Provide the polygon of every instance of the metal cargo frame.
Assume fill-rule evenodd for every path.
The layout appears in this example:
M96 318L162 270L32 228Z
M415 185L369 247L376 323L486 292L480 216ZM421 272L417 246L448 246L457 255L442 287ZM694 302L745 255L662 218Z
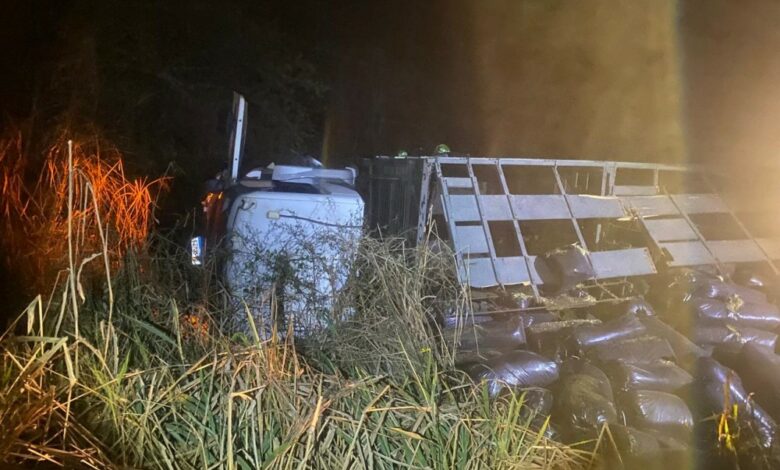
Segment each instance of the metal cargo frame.
M537 297L543 281L535 267L536 256L528 252L522 226L533 221L569 221L576 236L576 243L585 249L596 276L596 282L655 274L659 262L665 267L715 266L722 272L727 264L765 262L776 273L780 249L780 239L754 239L724 200L695 168L667 165L577 160L515 158L437 157L418 157L422 161L417 242L423 240L430 214L443 216L457 260L459 280L473 288L529 286ZM589 246L579 224L587 219L635 221L643 227L648 242L643 246L599 251ZM741 235L724 240L706 238L693 219L703 214L727 216L737 224ZM519 189L508 173L534 170L548 169L553 183L549 191ZM498 223L512 230L519 249L509 255L497 252L491 227ZM600 175L600 184L584 193L561 175L561 170ZM696 192L668 191L665 182L675 180L704 182L695 186ZM488 181L478 176L486 171L497 176L487 191ZM596 240L602 227L598 223Z

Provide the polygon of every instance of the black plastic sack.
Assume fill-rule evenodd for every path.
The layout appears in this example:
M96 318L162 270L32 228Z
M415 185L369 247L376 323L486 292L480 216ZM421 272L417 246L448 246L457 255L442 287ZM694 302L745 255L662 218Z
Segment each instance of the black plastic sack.
M567 328L559 331L544 331L532 334L529 333L528 340L528 348L533 351L538 353L559 363L577 352L571 346L566 339L570 336L571 328Z
M542 277L545 287L560 292L565 292L588 280L595 279L595 272L588 258L587 253L584 249L577 245L572 245L567 247L550 252L541 257L537 258L537 264L543 264L542 270L537 269L537 271Z
M468 372L476 382L486 381L490 395L496 397L504 386L519 389L533 387L545 387L558 380L558 364L530 351L513 351L492 359L483 364L473 365Z
M641 467L646 469L645 464L658 464L661 453L661 447L657 438L653 435L628 426L613 424L609 426L610 435L614 441L615 449L611 448L609 445L605 446L606 462L605 468L622 468L627 470ZM613 454L616 449L619 455Z
M468 370L477 364L481 364L493 359L497 358L503 355L506 351L485 348L481 348L478 350L464 350L460 349L456 351L455 363L461 370Z
M750 269L737 269L732 278L738 285L756 290L764 291L769 285L768 279L760 273Z
M697 361L694 372L695 382L694 396L700 399L693 402L699 405L699 409L703 415L719 413L725 409L729 409L733 403L743 406L747 405L749 397L743 386L741 378L736 372L724 366L714 359L705 356ZM725 397L730 398L728 403L723 402ZM728 389L727 393L723 389Z
M644 336L595 346L588 351L588 356L593 359L602 362L613 361L621 359L627 362L642 363L656 362L663 359L674 360L675 354L667 340L653 336Z
M741 350L737 363L737 369L742 379L743 384L747 391L754 394L755 401L759 404L776 420L780 420L780 356L760 345L749 342Z
M561 321L538 323L528 327L526 331L527 335L528 348L558 362L569 356L572 351L568 340L574 328L584 325L594 325L602 323L598 320L567 320Z
M724 410L731 409L734 403L738 406L740 419L744 421L744 426L755 430L755 434L763 448L770 448L774 442L777 425L775 421L763 407L754 401L745 389L739 376L732 370L724 366L712 358L704 357L697 361L694 374L695 379L691 395L694 399L691 402L699 417L704 418L720 413Z
M777 340L777 335L763 330L745 327L740 327L732 325L694 325L692 333L694 342L700 345L713 345L727 353L738 353L745 344L751 341L763 347L773 351Z
M572 330L570 328L562 331L546 331L528 336L528 349L536 352L557 362L560 362L575 353L566 340Z
M732 304L716 299L698 298L691 298L688 303L697 318L706 322L717 323L728 323L743 327L748 327L769 330L774 330L780 327L780 310L775 305L764 302L736 302Z
M618 318L611 320L600 325L586 325L575 328L573 335L574 340L580 349L586 349L599 344L603 344L640 336L645 332L645 326L632 314L626 314Z
M673 469L690 468L692 446L664 433L653 432L651 433L658 441L662 456L661 465L657 468L668 469Z
M776 331L780 326L780 309L775 305L770 303L746 302L738 308L734 315L737 324L756 328Z
M592 375L586 374L572 374L563 377L558 385L554 410L555 421L568 433L569 440L578 440L595 437L605 423L617 424L617 412L613 401L603 393L604 383Z
M763 292L745 287L717 279L719 280L708 280L695 284L691 294L696 297L704 297L726 301L735 296L739 297L743 302L754 302L763 303L767 302L767 297Z
M511 393L522 401L522 407L520 411L519 419L523 422L528 423L528 427L533 430L538 432L545 426L552 412L554 401L554 396L551 390L545 388L535 387L519 390L515 390L504 387L499 393L499 397ZM552 435L556 432L548 426L543 433L546 437Z
M684 268L671 271L662 278L657 279L662 285L657 286L656 292L660 290L662 295L672 291L675 293L675 298L677 298L677 294L682 294L683 297L690 294L698 287L708 282L716 282L721 280L716 274Z
M685 443L679 440L665 434L661 433L654 432L653 435L658 441L661 447L662 451L667 452L672 452L679 455L680 457L684 457L689 451L689 446Z
M546 417L551 414L554 402L554 394L548 389L539 387L527 388L521 392L523 401L523 405L533 416Z
M686 364L700 357L708 356L709 352L695 344L682 334L658 318L649 317L642 317L641 321L650 334L664 339L668 341L678 359L682 363Z
M612 385L608 376L602 370L586 359L578 358L572 358L564 361L559 367L561 377L578 374L588 375L595 378L599 385L599 393L605 397L611 402L614 401Z
M685 402L679 397L670 393L651 390L634 390L622 394L619 398L620 407L625 414L628 424L642 430L653 430L687 442L693 427L693 417Z
M690 467L691 460L690 447L677 439L655 432L646 432L628 426L618 425L611 425L608 430L612 440L602 446L605 460L603 468L629 470L639 469L646 470L670 470ZM620 455L615 455L615 450ZM610 443L614 440L614 446Z
M640 297L635 297L627 300L615 303L608 302L597 304L588 309L588 313L595 317L604 321L612 320L625 315L631 315L641 317L648 315L655 315L655 311L649 302Z
M662 316L666 313L676 313L682 309L689 310L690 306L684 304L694 297L707 298L716 298L698 293L714 294L709 287L713 285L718 286L723 285L721 278L707 272L688 269L675 269L665 275L661 275L651 281L653 284L647 297L651 300L652 304ZM665 321L677 327L678 322L676 317L667 317ZM725 289L713 289L717 294ZM721 300L729 300L727 296Z
M735 296L739 297L743 301L747 303L748 302L764 303L768 302L767 295L762 291L741 286L733 283L729 283L729 287L732 293L731 296Z
M669 392L674 392L692 383L694 377L674 363L669 361L661 361L654 363L636 364L623 361L615 361L605 368L614 387L627 391L632 390L649 390Z
M464 324L458 335L458 328L447 328L442 330L442 335L446 344L457 346L457 349L464 350L494 349L501 350L512 350L524 346L526 342L525 330L522 318L518 314L502 319L495 319L479 323Z
M730 320L730 312L725 302L714 298L704 297L692 297L686 304L695 318L702 320L716 323Z

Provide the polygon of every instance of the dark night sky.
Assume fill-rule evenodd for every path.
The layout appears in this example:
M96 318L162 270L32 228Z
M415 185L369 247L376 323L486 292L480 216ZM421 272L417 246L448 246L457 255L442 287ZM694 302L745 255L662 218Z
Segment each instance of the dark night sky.
M20 119L35 105L39 121L69 110L98 123L138 161L139 171L157 172L161 166L146 163L199 157L203 164L186 176L193 182L219 167L224 146L224 115L231 87L249 91L254 105L249 119L258 128L247 150L256 161L283 158L285 153L323 153L334 163L405 148L412 153L429 151L442 141L458 152L473 154L557 156L677 162L686 160L777 165L780 113L780 28L780 3L772 0L699 0L581 1L447 0L378 2L278 1L180 2L100 2L84 0L53 2L33 0L6 4L0 38L8 46L2 62L0 100L4 116ZM169 83L147 85L148 78ZM152 134L146 127L157 118ZM298 141L286 134L305 135Z
M752 0L736 2L725 0L688 0L683 11L682 38L685 54L687 86L687 102L686 113L691 153L698 159L714 158L754 167L780 167L780 53L780 1Z
M559 156L672 162L691 161L727 165L734 161L751 166L778 165L780 96L776 83L780 83L780 3L769 0L597 1L572 2L492 0L487 2L454 0L426 2L411 15L405 8L366 6L352 13L362 18L359 28L343 34L348 37L331 104L328 149L337 154L370 154L404 148L430 150L439 140L469 154Z

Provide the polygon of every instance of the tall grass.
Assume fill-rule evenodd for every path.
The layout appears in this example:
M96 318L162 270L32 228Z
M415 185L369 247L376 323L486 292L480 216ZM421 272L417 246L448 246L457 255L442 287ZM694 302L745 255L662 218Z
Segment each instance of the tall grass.
M443 256L421 251L411 255L380 242L369 242L360 252L361 277L349 290L356 313L351 323L335 328L309 348L316 353L316 368L297 349L292 338L262 340L258 334L224 337L214 325L220 303L194 295L185 268L170 258L160 262L149 251L123 255L123 263L109 263L111 289L90 289L85 264L97 259L87 241L106 233L122 233L111 217L100 213L100 197L92 192L82 194L95 208L88 221L75 223L81 196L71 197L66 215L71 221L69 257L64 276L48 298L38 296L0 339L0 463L50 462L68 467L101 468L579 468L588 462L588 455L544 438L544 429L530 430L532 416L520 395L510 394L491 401L485 390L452 369L447 349L433 342L427 318L436 313L434 300L463 299L434 273ZM112 255L104 240L98 258ZM70 174L78 170L71 152Z
M361 369L375 374L396 376L409 374L433 361L442 369L453 369L456 351L453 342L440 341L441 333L438 320L447 315L463 318L469 314L471 301L468 290L458 283L454 276L455 270L454 257L450 252L433 251L426 242L412 248L406 248L403 240L364 238L354 261L355 273L342 291L340 302L357 313L328 330L307 340L304 344L308 352L316 357L324 357L343 370Z
M403 379L362 374L349 377L319 372L308 366L288 343L265 342L238 348L222 341L198 360L172 363L154 357L152 351L141 351L142 345L120 346L122 337L149 334L142 331L122 332L107 330L113 337L107 356L89 340L74 342L37 335L4 340L1 426L10 431L0 439L3 461L45 459L96 466L114 464L148 468L474 468L573 468L583 462L581 454L543 439L541 431L529 431L529 413L523 413L522 397L509 396L495 402L460 377L447 377L432 365ZM78 375L68 369L76 348L82 348ZM170 348L180 339L170 336Z
M0 248L15 255L5 263L27 284L39 289L47 288L53 272L62 267L67 259L69 240L88 256L100 256L104 251L116 260L128 249L141 246L146 241L153 223L156 201L159 194L167 188L168 178L147 179L126 177L122 155L113 145L96 135L72 143L69 161L67 131L61 131L48 143L32 146L21 130L10 129L0 136L0 213L4 217L0 229Z

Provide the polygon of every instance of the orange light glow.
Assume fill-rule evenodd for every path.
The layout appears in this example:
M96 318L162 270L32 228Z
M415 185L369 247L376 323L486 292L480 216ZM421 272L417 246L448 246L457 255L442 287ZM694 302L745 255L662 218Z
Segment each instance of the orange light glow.
M158 195L168 187L169 177L163 177L151 180L145 178L131 179L125 174L122 153L97 137L74 142L73 151L73 211L68 211L69 172L67 153L67 139L64 132L42 155L31 155L24 149L30 145L25 142L21 132L8 132L0 141L0 211L4 218L2 246L6 251L16 253L19 266L13 266L30 277L32 282L47 282L41 276L51 266L56 264L52 258L67 252L65 248L69 216L74 230L75 247L79 253L91 254L105 250L114 255L119 255L146 242L154 220L154 213ZM38 178L30 179L31 174Z

